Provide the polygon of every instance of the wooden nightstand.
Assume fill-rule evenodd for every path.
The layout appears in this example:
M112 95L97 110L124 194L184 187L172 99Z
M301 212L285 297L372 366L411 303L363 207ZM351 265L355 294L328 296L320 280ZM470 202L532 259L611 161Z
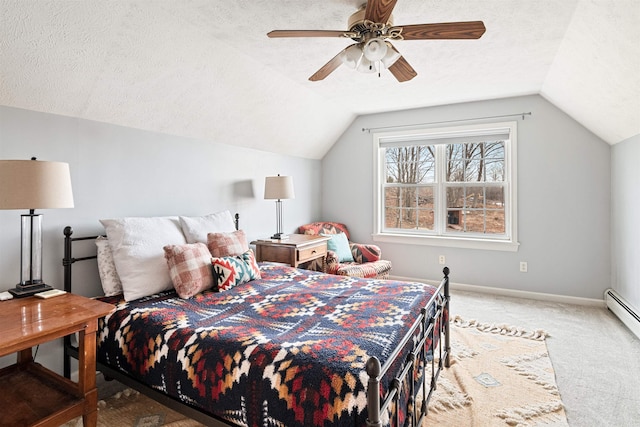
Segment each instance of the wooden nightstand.
M0 356L17 353L17 363L0 370L0 425L31 425L56 427L79 416L83 416L83 426L96 426L97 419L96 358L96 335L98 319L115 310L113 305L69 293L47 299L32 297L14 299L0 302ZM78 332L79 339L79 378L77 384L49 370L33 360L31 347Z
M302 263L321 258L323 263L327 252L327 242L331 238L317 235L291 234L288 239L278 240L272 239L255 241L250 243L256 245L256 257L258 262L265 261L285 263L295 267Z

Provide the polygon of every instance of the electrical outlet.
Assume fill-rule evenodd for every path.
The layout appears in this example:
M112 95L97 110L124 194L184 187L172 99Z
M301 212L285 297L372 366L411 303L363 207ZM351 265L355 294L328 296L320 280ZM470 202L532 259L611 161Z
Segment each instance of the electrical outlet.
M520 264L520 272L526 273L528 270L528 265L526 261L521 261Z
M445 257L444 255L440 255L438 259L440 265L444 265L446 262Z

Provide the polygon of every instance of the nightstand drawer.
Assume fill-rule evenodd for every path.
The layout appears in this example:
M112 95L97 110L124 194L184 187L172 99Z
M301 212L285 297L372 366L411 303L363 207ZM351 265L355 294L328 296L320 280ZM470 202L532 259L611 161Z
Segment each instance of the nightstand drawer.
M327 247L326 242L322 242L321 244L310 247L305 248L298 251L298 262L301 263L318 258L318 257L325 256Z
M254 241L250 243L256 245L256 257L258 262L272 262L285 263L297 268L299 264L316 259L322 259L323 265L327 250L327 241L331 238L315 235L291 234L288 238L279 240L273 239Z

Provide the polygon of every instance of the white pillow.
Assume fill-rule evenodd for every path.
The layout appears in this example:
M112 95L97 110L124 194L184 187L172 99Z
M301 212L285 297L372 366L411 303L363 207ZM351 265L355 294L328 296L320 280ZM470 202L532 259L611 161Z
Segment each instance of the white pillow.
M177 217L132 217L128 218L99 220L105 228L109 243L113 253L114 262L121 281L125 300L129 301L174 288L164 256L163 247L167 245L181 245L187 243Z
M235 223L230 212L227 210L204 216L194 217L179 216L180 225L188 243L207 243L207 234L211 233L230 232L235 231Z
M105 296L110 296L117 295L122 293L122 284L117 272L114 261L112 251L107 238L103 236L99 236L96 240L97 252L97 261L99 274L103 290Z

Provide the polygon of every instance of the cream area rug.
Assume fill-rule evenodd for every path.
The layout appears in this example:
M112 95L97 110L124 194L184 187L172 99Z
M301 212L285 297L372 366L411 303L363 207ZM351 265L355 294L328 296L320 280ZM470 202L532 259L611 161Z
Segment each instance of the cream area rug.
M438 381L438 387L432 396L428 416L422 427L433 426L455 427L532 426L568 426L565 411L555 381L555 376L547 351L545 340L547 334L543 331L527 331L521 328L468 321L455 317L451 322L451 367L443 370ZM198 427L202 425L130 389L126 389L105 400L98 401L98 427ZM78 427L83 425L80 418L64 425L64 427Z
M555 381L555 374L547 352L545 340L547 334L543 331L527 331L521 328L494 324L483 324L476 321L465 321L458 316L451 321L451 367L442 371L438 381L438 387L432 396L426 421L423 426L487 427L494 426L568 426L565 412Z

